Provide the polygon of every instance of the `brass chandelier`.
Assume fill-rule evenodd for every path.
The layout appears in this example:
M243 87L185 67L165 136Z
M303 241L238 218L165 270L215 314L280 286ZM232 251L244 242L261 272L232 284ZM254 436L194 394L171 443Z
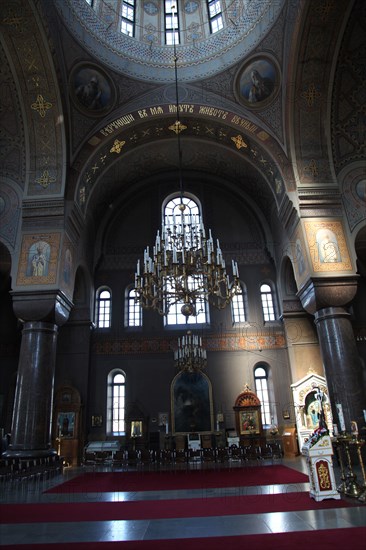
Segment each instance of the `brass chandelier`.
M207 365L207 355L206 351L202 346L202 338L196 335L193 335L191 331L188 331L186 335L178 339L178 348L174 352L174 362L177 369L191 373L203 370Z
M204 302L208 302L216 308L223 309L240 289L239 274L237 263L232 260L233 281L231 283L226 272L226 267L218 239L215 246L210 229L207 235L204 227L198 215L193 214L187 206L189 199L184 196L182 172L182 154L180 136L183 127L179 117L179 105L176 46L174 38L174 58L177 119L172 128L177 135L179 167L180 200L172 215L166 216L162 223L161 232L157 232L155 244L150 255L150 247L145 248L142 264L138 259L135 277L135 292L136 300L143 308L156 310L160 315L167 315L173 306L180 306L181 313L188 319L189 316L197 316L202 309Z

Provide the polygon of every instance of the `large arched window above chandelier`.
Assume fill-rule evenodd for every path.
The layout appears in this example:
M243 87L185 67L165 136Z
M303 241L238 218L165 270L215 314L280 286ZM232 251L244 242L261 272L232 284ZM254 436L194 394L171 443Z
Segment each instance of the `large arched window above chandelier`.
M178 195L169 199L163 207L163 222L166 227L173 226L180 227L185 239L185 242L188 247L194 247L195 245L192 229L194 226L198 231L202 226L202 218L199 204L196 198ZM165 318L165 322L166 326L186 324L204 324L208 323L208 310L207 303L202 297L198 297L196 301L196 315L187 317L182 314L181 309L184 304L182 300L171 305L168 313ZM200 280L196 277L188 278L188 283L193 290L200 284ZM173 249L173 238L166 242L167 249ZM186 208L182 211L182 203Z
M206 233L197 203L181 191L167 201L163 207L162 228L157 233L154 245L145 247L142 261L138 258L135 275L135 287L137 300L144 309L152 309L165 316L165 324L200 323L207 322L208 303L218 309L222 309L230 303L239 286L239 274L237 262L232 259L231 266L233 279L232 283L226 269L226 264L218 239L213 239L211 229Z
M190 247L192 244L192 234L189 226L196 227L198 230L202 225L202 219L200 206L197 200L190 197L177 195L176 197L170 199L163 207L163 221L166 226L178 225L182 227L182 232L185 233L186 242ZM183 204L186 206L183 212L181 206Z

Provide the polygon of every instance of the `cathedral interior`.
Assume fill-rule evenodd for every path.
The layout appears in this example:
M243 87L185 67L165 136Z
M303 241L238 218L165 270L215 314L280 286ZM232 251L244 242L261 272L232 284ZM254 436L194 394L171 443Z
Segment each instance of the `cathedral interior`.
M294 434L289 444L299 448L319 423L317 391L321 390L328 430L366 435L366 173L365 154L366 4L361 0L176 0L8 0L0 5L2 65L1 73L0 260L0 423L4 457L40 457L60 453L70 464L81 465L87 444L115 442L122 448L168 448L195 434L212 445L226 446L228 437L240 437L240 443L254 434L284 442L283 434ZM157 311L154 300L142 302L151 252L164 223L183 202L198 216L226 270L228 299L217 307L205 295L184 305L180 298L167 312ZM205 355L205 368L191 373L175 363L179 337L196 336ZM239 409L248 395L260 402L260 415L253 417ZM196 392L199 406L179 404L178 391ZM239 291L231 296L233 279Z

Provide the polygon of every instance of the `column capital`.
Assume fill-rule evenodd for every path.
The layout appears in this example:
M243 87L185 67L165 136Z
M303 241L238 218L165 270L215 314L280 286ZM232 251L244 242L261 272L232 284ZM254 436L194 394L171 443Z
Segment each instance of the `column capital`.
M45 290L31 291L15 291L11 292L13 304L13 309L16 317L24 321L42 321L55 324L61 326L66 323L73 305L72 301L60 290Z
M332 307L344 307L350 304L356 294L359 277L355 275L347 277L332 277L312 278L307 283L298 293L298 295L305 310L309 313L314 315L317 310Z

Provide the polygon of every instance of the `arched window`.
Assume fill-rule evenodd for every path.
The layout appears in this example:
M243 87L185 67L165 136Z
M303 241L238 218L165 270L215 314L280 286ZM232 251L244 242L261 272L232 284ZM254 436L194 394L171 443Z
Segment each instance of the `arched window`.
M135 0L122 0L121 23L121 32L127 35L132 37L134 36L135 14Z
M126 296L127 307L126 308L125 322L125 326L132 327L142 327L142 308L139 302L136 301L136 292L134 288L127 291Z
M178 196L169 200L163 208L163 218L165 227L174 225L178 226L182 226L186 228L185 237L187 246L193 246L197 243L192 242L193 233L189 227L194 226L201 227L201 213L197 202L191 197L182 197ZM172 305L165 319L165 325L194 324L208 323L208 310L206 301L203 299L197 299L195 306L197 315L186 317L181 312L181 307L184 305L182 301ZM188 283L192 289L202 285L202 277L196 275L195 278L188 278ZM167 249L172 248L172 243L167 240L166 245ZM183 214L181 210L180 206L182 202L186 206ZM167 287L169 291L169 282L167 282Z
M256 393L258 397L261 402L261 410L262 422L263 426L270 426L271 424L270 404L269 399L268 381L268 377L267 368L263 366L257 366L254 370L254 377L255 383Z
M240 290L234 295L231 303L232 311L232 319L234 324L242 323L246 321L246 290L244 286L240 283Z
M97 290L96 297L96 308L95 319L97 328L109 328L111 325L111 294L110 289L102 288Z
M275 315L272 290L269 284L262 284L260 288L262 306L264 321L275 321Z
M108 376L107 403L107 433L114 436L120 435L124 435L125 431L125 374L120 370L111 371Z
M216 33L223 28L223 20L222 11L221 0L207 0L208 10L208 16L210 24L210 29L212 34Z
M179 44L179 28L178 11L177 0L165 0L165 39L167 45ZM174 10L172 9L174 6Z

